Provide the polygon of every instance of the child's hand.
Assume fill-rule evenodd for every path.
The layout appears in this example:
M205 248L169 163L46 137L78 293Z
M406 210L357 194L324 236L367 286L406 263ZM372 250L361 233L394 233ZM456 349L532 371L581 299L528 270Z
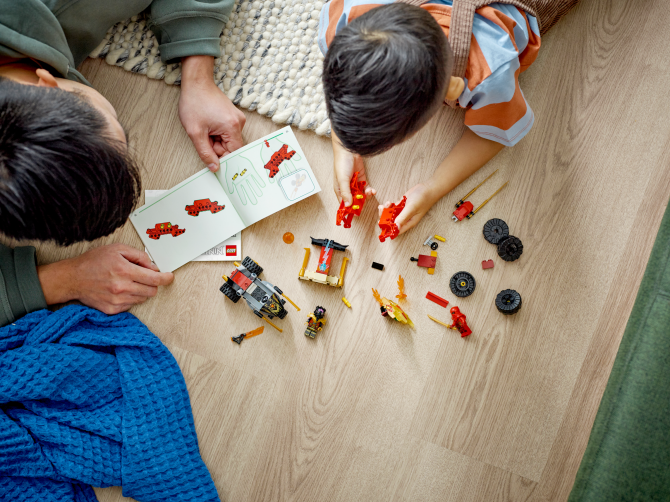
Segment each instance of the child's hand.
M439 199L427 184L420 183L408 191L405 195L407 199L404 210L398 216L395 221L399 229L399 234L406 232L415 226L434 204ZM383 209L390 206L391 202L387 201L384 205L379 205L378 208L380 218Z
M359 172L358 181L367 181L365 171L365 166L363 158L348 151L341 146L334 133L331 133L333 146L334 160L334 167L333 186L335 194L339 203L344 199L346 207L350 206L353 200L350 188L350 182L354 172ZM365 191L366 199L376 194L376 190L367 184Z

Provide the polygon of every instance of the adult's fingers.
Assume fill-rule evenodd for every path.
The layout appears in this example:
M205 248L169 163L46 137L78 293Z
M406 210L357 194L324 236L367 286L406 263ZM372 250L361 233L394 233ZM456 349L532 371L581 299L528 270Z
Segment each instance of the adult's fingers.
M213 147L207 130L203 129L189 135L193 143L200 158L212 172L216 172L219 168L219 158Z
M217 140L213 142L213 148L217 156L221 157L225 155L227 153L229 153L222 144L220 140L218 138Z
M147 298L153 297L158 293L158 288L154 286L150 286L136 282L132 282L129 286L126 294L130 296L135 304Z
M152 262L149 256L146 252L135 249L124 245L124 247L120 249L121 255L129 261L138 265L142 267L147 268L153 270L157 272L159 271L158 267Z
M231 153L245 145L242 135L242 131L243 123L241 125L236 122L235 125L231 126L229 131L227 131L227 134L221 136L223 145L227 151Z
M133 282L154 287L170 285L174 279L174 275L170 273L157 272L137 265L128 265L133 268L129 269L129 277Z

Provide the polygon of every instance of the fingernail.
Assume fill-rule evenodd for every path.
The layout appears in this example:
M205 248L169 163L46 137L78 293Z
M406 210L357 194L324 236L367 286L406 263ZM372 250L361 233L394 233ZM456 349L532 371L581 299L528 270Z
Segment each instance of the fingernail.
M216 171L218 167L217 164L213 163L212 163L207 166L210 170L211 171Z

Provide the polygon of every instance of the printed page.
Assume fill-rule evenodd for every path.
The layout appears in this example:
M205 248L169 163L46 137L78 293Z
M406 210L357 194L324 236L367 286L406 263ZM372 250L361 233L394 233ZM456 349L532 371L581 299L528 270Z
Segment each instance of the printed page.
M241 231L234 235L207 251L190 261L242 261L241 250ZM157 201L161 195L165 194L168 190L145 190L145 204L150 204ZM149 250L145 249L150 255Z
M247 145L220 160L221 168L216 175L244 223L248 226L270 215L302 200L320 191L320 187L296 139L291 127L286 127Z
M130 219L143 242L159 269L164 272L171 272L245 228L244 224L214 174L206 168L168 191L152 204L146 204L132 213Z

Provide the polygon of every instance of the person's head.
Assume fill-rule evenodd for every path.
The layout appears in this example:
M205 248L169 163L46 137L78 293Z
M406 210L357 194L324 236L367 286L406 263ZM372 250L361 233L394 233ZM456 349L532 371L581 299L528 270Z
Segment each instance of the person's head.
M401 142L424 126L443 103L450 79L453 57L447 38L439 25L429 12L421 8L402 3L394 3L372 9L351 22L337 33L330 45L324 61L323 84L327 107L332 129L346 149L364 156L378 154Z
M111 104L94 89L65 79L55 78L45 70L32 71L33 80L29 72L20 70L2 73L10 78L0 77L0 233L19 239L53 240L64 245L108 235L123 224L139 199L141 187L139 169L128 151L126 135Z

